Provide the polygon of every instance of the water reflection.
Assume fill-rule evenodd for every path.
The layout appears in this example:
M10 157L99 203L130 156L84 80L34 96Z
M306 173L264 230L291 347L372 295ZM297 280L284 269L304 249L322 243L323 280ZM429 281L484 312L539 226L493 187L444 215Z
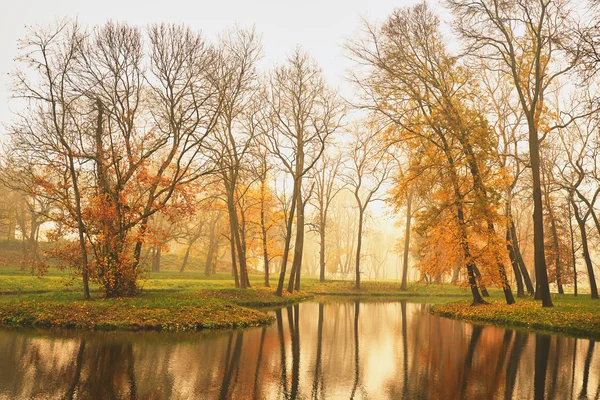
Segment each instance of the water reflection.
M444 399L473 398L598 399L600 395L600 354L593 341L466 324L429 315L424 305L402 302L389 303L349 301L305 303L274 311L276 322L270 326L229 332L192 334L138 333L96 333L0 330L0 399L30 398L67 399L89 398L112 399L188 399L300 399L425 398Z

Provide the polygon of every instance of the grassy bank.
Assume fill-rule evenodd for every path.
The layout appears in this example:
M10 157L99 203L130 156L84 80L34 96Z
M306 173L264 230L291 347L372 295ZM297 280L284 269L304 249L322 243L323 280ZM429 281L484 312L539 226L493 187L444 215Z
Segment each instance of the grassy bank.
M274 292L277 282L274 274L270 288L263 287L263 277L259 275L249 276L254 288L245 290L235 288L232 277L228 274L216 274L208 278L199 272L184 272L168 271L157 273L148 273L140 282L141 294L135 298L123 299L103 299L99 286L92 286L92 299L86 302L82 298L82 286L80 281L61 271L53 270L40 278L15 268L0 268L0 324L7 326L26 326L72 328L95 330L157 330L180 331L233 328L270 324L271 318L263 309L295 303L317 295L331 295L361 297L366 298L383 296L395 299L405 298L418 299L430 303L447 303L468 295L462 288L439 286L411 286L408 291L400 291L398 282L383 282L365 281L360 290L354 289L354 283L349 281L335 281L320 283L316 278L303 278L302 291L291 295L284 291L284 297L277 297Z
M263 325L271 322L271 318L266 313L248 307L282 305L303 300L309 296L302 291L281 298L276 296L273 291L266 288L257 288L248 290L230 289L174 292L154 291L146 291L136 298L116 299L103 299L97 296L88 301L81 300L81 294L73 292L51 292L2 296L0 300L0 324L7 326L23 326L73 328L93 330L156 330L181 331L234 328Z
M600 300L591 300L589 296L557 295L553 297L554 308L543 308L539 301L535 301L531 298L518 299L516 304L509 306L500 299L492 299L489 304L477 306L471 306L469 301L455 302L433 306L431 312L436 315L468 321L486 323L510 327L515 327L563 333L576 336L583 336L591 338L600 339Z

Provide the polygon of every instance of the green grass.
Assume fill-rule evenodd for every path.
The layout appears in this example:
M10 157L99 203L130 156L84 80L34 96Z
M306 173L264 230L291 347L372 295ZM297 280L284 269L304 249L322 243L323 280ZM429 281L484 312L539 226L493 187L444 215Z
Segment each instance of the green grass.
M400 291L398 282L380 282L364 281L360 291L355 290L352 282L345 281L320 283L317 278L303 278L301 291L291 295L284 290L284 297L277 297L274 292L278 277L275 273L270 282L270 288L265 288L263 275L251 275L252 290L235 289L232 275L221 273L206 277L199 271L145 273L139 283L141 290L140 295L130 299L103 299L102 290L96 285L92 285L92 300L83 301L81 279L59 270L52 268L44 276L38 277L14 267L0 267L0 324L7 326L25 326L75 328L94 330L161 330L178 331L231 328L268 324L271 320L264 309L290 304L310 298L316 294L369 297L410 298L432 303L448 302L467 295L463 289L453 287L427 286L413 286L407 291Z
M0 324L12 326L64 327L90 329L137 330L141 329L178 331L240 327L267 324L271 319L265 312L265 308L280 306L300 301L318 295L320 301L336 301L335 298L390 299L407 299L413 302L433 304L432 312L438 315L477 322L560 332L568 334L600 338L600 303L581 295L577 297L570 295L555 296L555 308L545 309L531 299L517 299L517 305L507 306L502 302L502 291L491 289L490 305L470 308L470 294L468 289L449 285L410 285L407 291L401 291L397 281L362 281L360 290L354 289L354 281L328 281L321 284L316 277L302 277L302 291L290 296L285 290L283 298L275 296L274 289L277 284L277 274L273 275L270 281L271 288L264 288L262 275L251 275L250 279L254 287L250 290L235 289L231 274L219 273L206 278L201 271L145 273L140 282L141 294L135 298L112 300L103 299L101 289L96 285L92 285L92 301L82 301L82 282L66 272L52 269L44 276L38 277L14 267L0 267Z
M488 305L471 306L469 301L464 301L438 305L432 307L431 312L436 315L462 320L492 324L503 326L564 333L569 335L600 339L600 301L590 299L588 295L553 295L554 308L543 308L540 302L529 298L518 298L516 304L508 306L497 292Z

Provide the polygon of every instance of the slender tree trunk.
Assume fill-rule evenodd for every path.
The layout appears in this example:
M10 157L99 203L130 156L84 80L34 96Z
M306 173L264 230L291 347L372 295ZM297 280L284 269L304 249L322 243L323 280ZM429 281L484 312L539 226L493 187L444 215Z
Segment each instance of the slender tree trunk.
M550 214L551 222L551 226L553 238L553 245L556 253L555 258L555 265L556 281L559 294L564 294L564 292L561 280L561 273L560 256L559 247L558 234L555 220L554 219L553 213Z
M574 296L578 295L577 268L575 250L574 232L572 222L572 217L571 204L569 201L568 209L569 225L571 245L571 251L573 270Z
M487 205L489 201L487 188L484 183L482 178L474 151L470 143L466 138L467 137L460 135L459 139L467 156L469 167L473 180L474 188L479 198L483 204ZM515 302L510 286L503 261L499 257L496 262L502 284L502 288L504 293L507 304L514 304ZM492 219L488 215L487 225L488 231L491 237L496 235L494 224Z
M183 273L188 261L189 256L193 243L189 244L186 250L182 264L180 268L180 273Z
M535 291L531 278L527 269L524 263L520 249L515 226L514 222L511 217L510 224L510 228L513 247L516 256L520 271L524 281L527 291L529 295L533 295Z
M544 186L545 190L544 196L548 213L548 217L550 218L552 237L553 241L555 269L556 278L556 282L559 294L564 294L564 292L561 280L561 276L559 244L558 233L554 213L551 205L550 198L550 191L546 182Z
M574 201L574 199L571 199L575 217L578 223L580 229L582 249L587 269L590 284L591 296L592 299L599 299L598 292L593 266L590 255L589 251L585 221L585 219L581 216L577 206Z
M461 233L461 245L463 252L464 259L466 260L466 267L468 275L468 280L471 290L473 298L473 305L485 304L486 303L483 299L479 291L477 284L476 277L478 270L475 264L472 260L472 257L470 251L466 229L464 214L462 207L462 200L460 197L457 203L457 217ZM482 291L486 289L483 287Z
M455 197L456 215L460 232L460 244L462 249L468 276L468 280L471 290L473 298L472 306L486 303L481 296L477 285L476 276L480 277L480 274L474 262L470 251L463 207L464 196L461 192L456 172L454 159L449 149L446 139L441 134L440 137L444 145L443 149L449 164L449 171ZM482 287L482 293L487 294L485 287Z
M215 251L214 246L211 239L211 242L209 242L209 249L208 247L206 262L205 261L204 275L208 277L209 276L211 275L213 267L213 259Z
M235 231L237 234L236 239L238 242L236 247L238 248L238 256L240 268L240 274L241 284L242 288L250 288L251 286L249 279L247 261L246 253L247 254L246 230L245 215L244 211L240 212L241 222L239 225L239 229Z
M510 230L507 226L506 234L506 238L507 248L511 262L514 274L517 287L517 297L525 297L524 290L523 279L520 270L517 259L512 242L510 236Z
M83 222L81 207L81 197L79 189L78 178L75 168L72 154L69 155L69 166L75 202L75 209L78 231L79 244L82 257L82 276L84 295L84 299L90 299L88 267L88 256L85 237L85 226Z
M325 228L323 220L319 226L320 244L319 263L320 267L320 271L319 278L320 282L324 282L325 280L326 261L325 254L325 248L326 244L325 243L326 239L325 234L326 236Z
M236 261L236 253L235 242L233 238L233 232L231 232L233 229L230 230L232 237L230 237L230 248L232 264L232 273L234 277L235 285L236 289L240 287L240 283Z
M269 258L267 244L267 233L265 217L265 184L263 181L261 184L261 192L260 215L260 222L262 241L263 262L264 266L264 282L266 287L270 287L269 278Z
M363 224L364 212L363 208L359 206L359 214L358 229L357 242L355 264L355 289L360 290L360 262L361 254L362 240Z
M159 272L160 270L161 256L161 247L159 246L155 246L153 250L152 265L152 272Z
M304 204L301 191L299 191L297 195L297 201L296 205L297 209L296 232L294 251L294 256L288 284L288 292L293 293L294 289L299 290L300 280L300 272L303 255L304 233L304 226L305 222L304 213Z
M294 188L290 210L286 227L286 235L285 239L279 279L278 286L276 292L277 296L281 297L283 293L283 288L285 281L285 276L286 270L289 254L293 221L295 210L297 198L298 185L300 184L300 179L295 179L294 184Z
M406 221L405 226L404 251L403 249L403 259L402 280L400 290L407 290L408 259L409 254L410 240L410 236L412 213L412 193L409 193L407 199Z

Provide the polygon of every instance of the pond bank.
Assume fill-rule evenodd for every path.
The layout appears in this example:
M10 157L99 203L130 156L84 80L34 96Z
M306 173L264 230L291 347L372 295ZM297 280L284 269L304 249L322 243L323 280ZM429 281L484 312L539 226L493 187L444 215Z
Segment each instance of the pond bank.
M209 329L227 329L266 325L272 322L273 318L264 312L250 307L271 307L291 304L313 297L303 291L277 298L272 290L265 288L243 290L237 289L207 290L194 292L166 293L159 291L148 292L134 298L112 299L103 299L97 298L86 301L75 298L72 293L18 296L0 302L0 325L15 327L73 328L88 330L128 330L195 331Z
M0 277L0 302L0 325L15 327L73 328L87 330L141 330L186 331L239 328L266 325L272 322L272 317L265 310L300 302L312 298L316 295L337 296L346 296L395 300L405 299L436 304L454 301L466 295L465 290L457 287L413 285L406 291L400 291L398 282L364 282L360 291L353 288L355 283L348 281L334 281L320 282L312 277L303 280L302 291L291 294L284 290L283 298L275 295L275 281L270 287L256 286L250 289L235 289L229 276L223 277L219 276L208 279L193 275L162 274L143 281L143 292L135 298L103 299L100 290L96 287L91 300L84 301L78 288L61 286L61 277L52 275L42 278L18 274Z
M560 333L593 339L600 340L600 301L581 295L576 297L572 295L555 295L553 301L555 306L551 308L543 308L539 302L529 298L519 298L516 303L510 306L500 300L492 300L487 305L471 306L469 301L435 305L430 310L432 314L459 320L505 326Z
M0 296L0 325L18 327L23 326L69 328L88 330L139 330L184 331L211 330L250 327L270 324L273 320L266 310L293 304L318 296L324 296L332 301L337 299L359 298L363 301L402 300L432 304L431 313L441 316L475 322L549 331L600 339L600 302L591 300L584 296L561 295L554 298L556 308L544 309L530 298L519 298L515 306L506 306L501 300L502 292L493 290L489 306L469 307L469 291L465 288L448 285L410 285L407 291L401 291L397 281L365 281L357 291L352 281L332 281L320 282L314 278L303 278L302 291L291 295L284 290L284 297L275 296L276 279L271 282L271 287L255 286L250 289L236 289L229 274L218 274L209 278L193 273L180 274L171 272L152 274L141 282L143 290L139 297L123 299L103 299L99 288L94 288L93 300L83 301L77 282L67 287L68 277L52 273L41 278L14 271L0 270ZM261 276L250 276L253 282L261 281Z

